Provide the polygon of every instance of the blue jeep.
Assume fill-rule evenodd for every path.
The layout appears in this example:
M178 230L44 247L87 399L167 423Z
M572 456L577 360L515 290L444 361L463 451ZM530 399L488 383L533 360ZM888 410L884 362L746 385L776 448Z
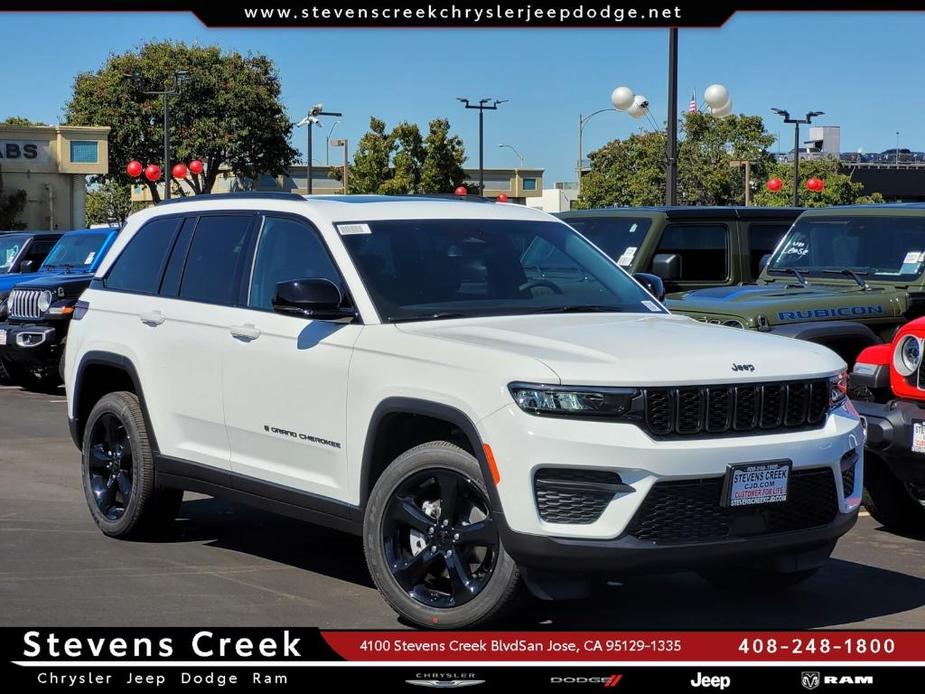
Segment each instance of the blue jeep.
M16 231L10 232L0 231L0 300L6 297L12 287L21 282L37 276L37 270L61 236L63 232L45 231Z
M118 234L116 228L99 228L67 232L59 239L35 274L21 277L0 304L0 380L40 390L56 387L61 381L60 367L69 323L79 296L89 284L97 268Z

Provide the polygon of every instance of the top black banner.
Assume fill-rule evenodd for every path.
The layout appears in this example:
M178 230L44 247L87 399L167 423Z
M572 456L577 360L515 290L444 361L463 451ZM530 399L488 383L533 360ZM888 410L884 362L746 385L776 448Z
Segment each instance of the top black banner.
M395 0L382 2L331 0L277 0L269 2L218 3L205 0L160 0L155 6L103 0L65 1L20 0L0 3L0 11L45 12L65 11L142 12L191 12L209 27L367 28L591 28L720 27L738 11L863 11L922 10L919 2L864 2L815 0L811 3L785 0L706 3L677 0L622 0L618 2L601 2L593 0L560 0L556 2L492 2L474 3L469 0L418 2Z

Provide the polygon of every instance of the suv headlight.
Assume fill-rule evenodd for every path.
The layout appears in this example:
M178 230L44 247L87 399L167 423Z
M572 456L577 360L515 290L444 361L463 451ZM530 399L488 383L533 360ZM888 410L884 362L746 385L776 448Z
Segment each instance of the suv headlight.
M524 383L511 383L508 388L514 400L523 411L537 415L609 418L619 417L630 411L633 399L640 393L634 388L624 388L575 386L554 386Z
M905 335L897 344L894 350L893 359L894 368L903 376L911 376L919 367L922 360L922 344L919 338L912 335Z
M41 313L45 313L50 307L54 299L54 294L49 290L44 290L39 296L37 302L37 307Z
M848 378L847 371L843 371L838 374L829 378L830 390L830 400L829 409L831 410L836 408L843 404L847 399L848 387Z

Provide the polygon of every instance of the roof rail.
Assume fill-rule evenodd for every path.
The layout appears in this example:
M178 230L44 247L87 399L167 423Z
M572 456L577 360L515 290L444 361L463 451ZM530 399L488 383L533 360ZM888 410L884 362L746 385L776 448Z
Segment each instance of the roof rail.
M203 200L222 199L258 199L281 200L305 201L305 197L294 193L271 191L241 191L243 192L222 193L177 197L160 201L156 206L166 205L195 200L199 199Z

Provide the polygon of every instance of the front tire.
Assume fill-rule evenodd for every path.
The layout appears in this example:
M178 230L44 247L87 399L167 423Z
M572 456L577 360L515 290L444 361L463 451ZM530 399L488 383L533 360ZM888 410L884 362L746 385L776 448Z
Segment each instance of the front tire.
M916 534L925 534L925 501L919 498L912 488L894 475L883 461L868 454L868 461L865 465L864 482L864 505L873 518L887 528L903 533Z
M364 548L371 576L385 599L400 616L418 626L437 629L455 629L474 626L496 618L512 605L521 585L518 567L502 546L484 481L476 459L458 446L442 440L418 445L399 456L386 468L371 492L364 520Z
M126 391L108 393L98 401L88 417L83 437L81 470L85 495L92 517L102 532L111 537L127 539L160 532L176 517L183 494L182 490L158 488L155 483L154 460L140 403L136 395Z

